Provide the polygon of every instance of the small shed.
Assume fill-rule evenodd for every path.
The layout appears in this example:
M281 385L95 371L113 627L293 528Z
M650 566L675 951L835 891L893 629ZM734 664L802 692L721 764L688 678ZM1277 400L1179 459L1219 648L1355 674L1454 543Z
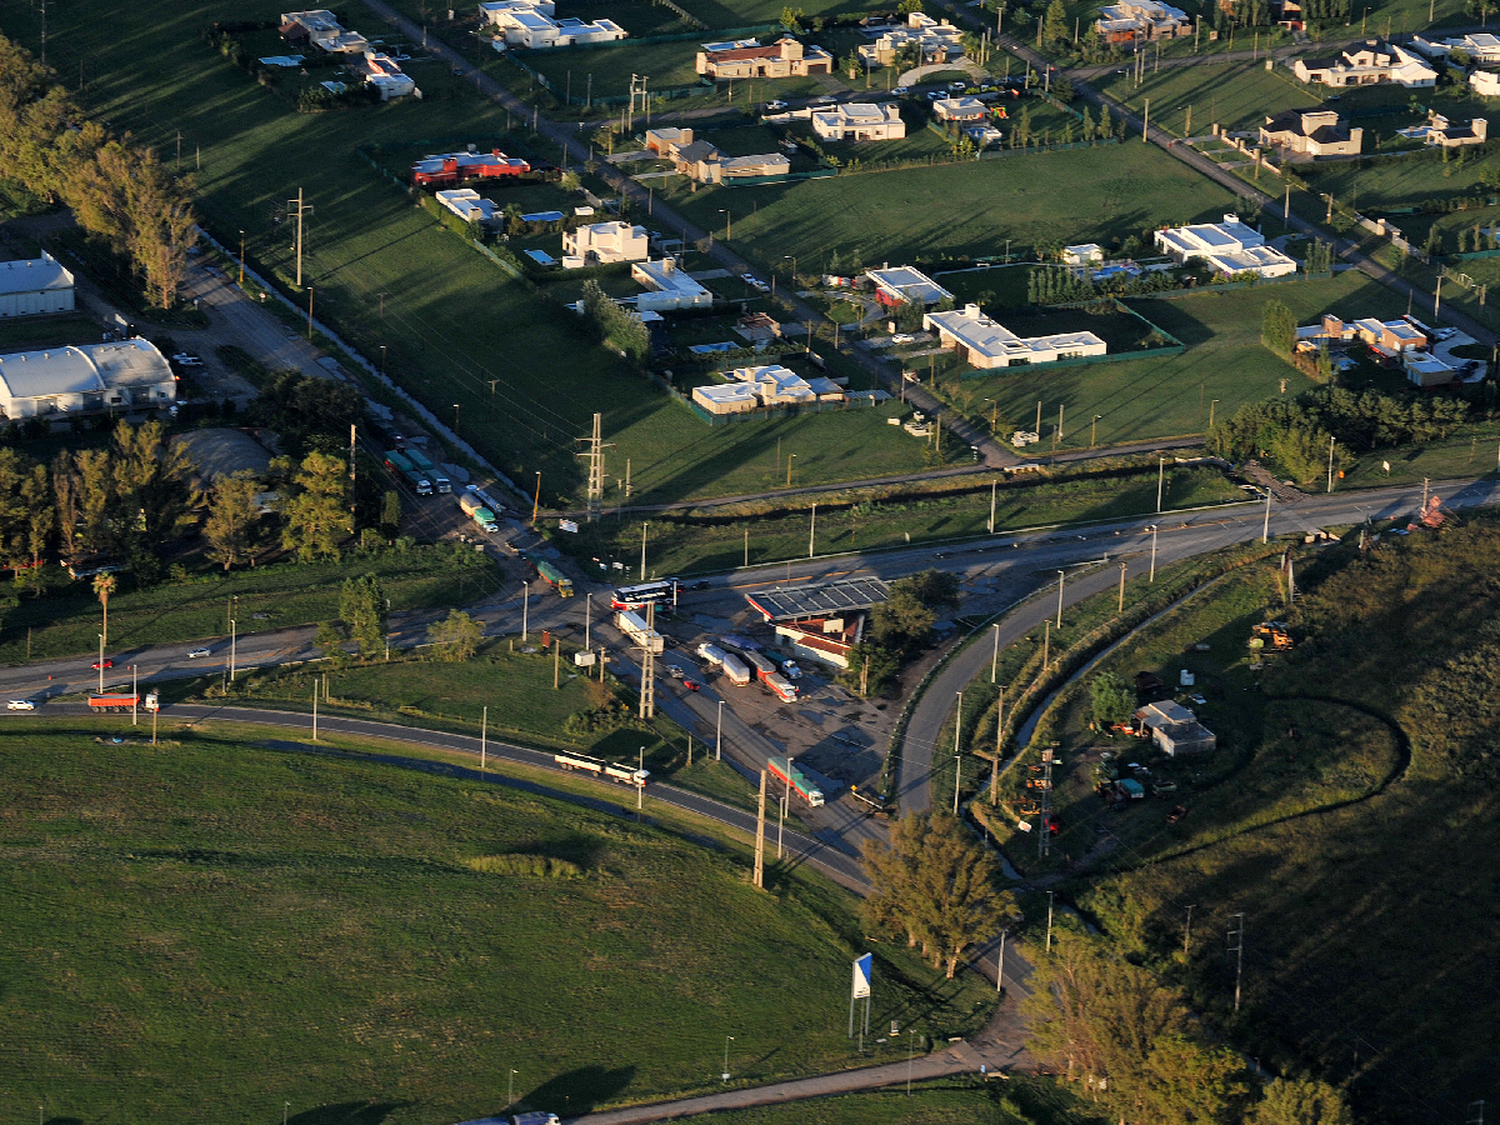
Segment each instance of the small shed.
M1152 740L1169 758L1182 754L1207 753L1217 748L1217 737L1199 722L1192 711L1171 700L1150 704L1138 710L1135 714L1139 729L1144 733L1149 731Z

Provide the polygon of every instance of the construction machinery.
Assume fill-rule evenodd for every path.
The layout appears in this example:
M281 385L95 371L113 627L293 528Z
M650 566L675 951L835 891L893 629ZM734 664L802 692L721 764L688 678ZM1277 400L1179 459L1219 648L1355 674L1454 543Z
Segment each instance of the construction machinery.
M1290 651L1293 647L1293 641L1288 630L1288 624L1282 621L1266 621L1252 627L1252 639L1259 639L1264 647L1268 647L1276 651Z

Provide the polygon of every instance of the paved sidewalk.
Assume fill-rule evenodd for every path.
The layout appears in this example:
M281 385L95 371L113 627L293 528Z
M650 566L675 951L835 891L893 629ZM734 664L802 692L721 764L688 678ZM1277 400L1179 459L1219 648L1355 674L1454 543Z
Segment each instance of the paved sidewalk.
M744 1108L881 1088L907 1082L966 1073L979 1073L981 1066L989 1073L1001 1073L1023 1062L1029 1064L1017 1042L988 1038L989 1027L972 1041L949 1043L930 1055L877 1066L680 1100L587 1114L568 1121L588 1125L632 1125L680 1118L720 1110Z

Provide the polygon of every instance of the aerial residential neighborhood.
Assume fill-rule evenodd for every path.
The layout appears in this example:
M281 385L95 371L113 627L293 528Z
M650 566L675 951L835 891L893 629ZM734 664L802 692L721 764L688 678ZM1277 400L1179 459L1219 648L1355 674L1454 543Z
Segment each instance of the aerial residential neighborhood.
M1480 1125L1496 1105L1493 877L1500 602L1485 577L1500 561L1500 179L1500 40L1484 0L1224 3L903 0L889 7L752 0L488 0L463 6L372 0L334 9L43 1L0 8L0 837L6 1104L38 1125L210 1117L292 1125L623 1125L655 1121L939 1125Z

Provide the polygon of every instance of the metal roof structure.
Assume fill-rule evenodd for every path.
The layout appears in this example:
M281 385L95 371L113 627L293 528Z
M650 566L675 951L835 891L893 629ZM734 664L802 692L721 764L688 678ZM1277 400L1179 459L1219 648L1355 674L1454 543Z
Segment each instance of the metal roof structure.
M778 587L746 595L747 601L769 622L828 616L865 610L888 599L889 589L885 582L876 577L848 579L829 584L792 587Z
M102 393L112 388L171 383L173 375L168 363L154 345L140 337L124 341L70 346L0 356L0 399L40 398L60 395Z
M0 262L0 294L23 293L52 289L71 289L74 285L74 276L54 258L44 251L39 259Z

